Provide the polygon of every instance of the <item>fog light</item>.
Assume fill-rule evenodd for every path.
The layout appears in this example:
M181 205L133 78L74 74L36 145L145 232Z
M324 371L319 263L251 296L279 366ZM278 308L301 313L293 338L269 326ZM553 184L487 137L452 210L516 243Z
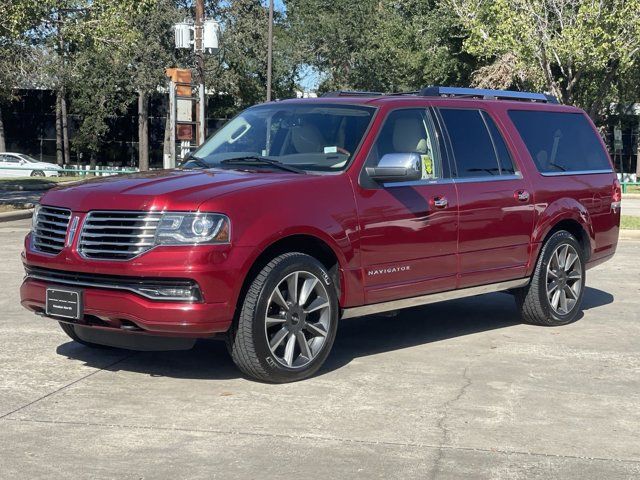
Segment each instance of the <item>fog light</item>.
M141 294L142 293L148 296L160 299L173 300L198 301L201 300L199 289L196 287L188 287L190 286L180 287L170 286L164 287L159 286L157 287L148 287L137 287Z

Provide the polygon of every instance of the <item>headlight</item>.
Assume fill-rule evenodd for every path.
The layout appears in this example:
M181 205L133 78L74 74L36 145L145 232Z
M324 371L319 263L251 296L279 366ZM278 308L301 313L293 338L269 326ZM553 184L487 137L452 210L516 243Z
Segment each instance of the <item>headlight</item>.
M34 209L32 214L31 231L34 231L36 227L37 221L38 213L41 207L42 206L39 203L35 204Z
M230 224L229 219L225 215L210 213L181 213L167 212L163 214L158 226L156 236L156 245L189 245L206 243L210 244L215 243L228 243L230 239Z

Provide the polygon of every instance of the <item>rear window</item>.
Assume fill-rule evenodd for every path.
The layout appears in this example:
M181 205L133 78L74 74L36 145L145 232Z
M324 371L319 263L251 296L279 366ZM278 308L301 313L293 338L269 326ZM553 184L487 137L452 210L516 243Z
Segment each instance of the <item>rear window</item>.
M611 165L595 131L585 116L579 113L547 112L539 111L513 110L508 113L524 142L538 170L542 173L555 173L600 170L611 170Z
M493 121L487 114L479 110L463 109L449 109L441 108L439 110L450 138L456 163L458 177L468 178L514 174L514 167L503 139Z

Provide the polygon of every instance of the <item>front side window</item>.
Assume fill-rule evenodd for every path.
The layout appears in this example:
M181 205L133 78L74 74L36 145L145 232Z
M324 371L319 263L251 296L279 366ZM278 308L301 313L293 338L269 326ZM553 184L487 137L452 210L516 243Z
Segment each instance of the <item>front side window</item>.
M389 113L379 134L367 157L367 166L376 166L384 155L392 153L418 153L422 160L422 180L443 178L442 163L438 151L435 137L431 132L427 111L423 109L399 109Z
M357 149L373 117L375 109L363 106L341 105L287 104L274 102L245 110L229 122L192 155L198 159L213 167L231 165L226 161L246 157L260 157L279 162L298 169L318 171L339 171L345 168Z
M509 115L525 144L538 170L542 173L555 173L597 170L611 170L611 165L608 158L596 133L585 116L580 113L555 112L522 110L510 110Z
M515 170L505 142L492 119L485 113L479 110L465 109L451 109L441 108L439 111L443 120L450 139L457 169L457 176L461 178L485 177L514 174Z

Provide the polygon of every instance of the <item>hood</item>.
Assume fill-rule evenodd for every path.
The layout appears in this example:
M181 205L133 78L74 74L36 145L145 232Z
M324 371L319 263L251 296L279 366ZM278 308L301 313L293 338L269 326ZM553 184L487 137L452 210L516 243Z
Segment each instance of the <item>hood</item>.
M68 208L78 212L109 209L118 210L167 210L196 211L201 203L237 190L302 178L307 176L298 174L260 171L244 171L209 169L207 170L164 170L106 177L88 180L68 186L60 186L48 191L41 199L42 204Z

